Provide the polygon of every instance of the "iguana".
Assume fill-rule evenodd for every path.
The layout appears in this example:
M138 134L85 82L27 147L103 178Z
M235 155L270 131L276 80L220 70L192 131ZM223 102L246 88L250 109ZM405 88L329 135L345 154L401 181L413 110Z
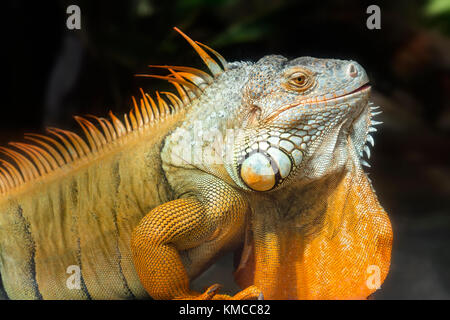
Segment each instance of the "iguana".
M3 297L14 299L126 299L151 297L157 299L365 299L384 281L389 269L392 237L389 219L378 201L370 181L362 168L364 152L371 156L366 142L373 144L375 106L369 102L370 88L365 70L355 61L302 57L290 60L278 55L265 56L256 62L228 62L216 51L190 38L175 27L206 63L210 73L193 68L178 66L156 66L168 71L167 75L154 74L145 76L168 80L178 93L158 92L153 97L142 90L138 99L133 98L134 108L120 120L110 112L110 119L98 117L75 117L85 135L85 139L70 131L49 127L48 135L25 134L30 143L10 143L12 147L0 149L9 159L0 159L0 269ZM235 279L243 290L232 296L219 291L219 284L213 284L202 293L190 290L190 282L210 266L223 252L236 251ZM74 288L67 284L71 265L79 267L79 286Z

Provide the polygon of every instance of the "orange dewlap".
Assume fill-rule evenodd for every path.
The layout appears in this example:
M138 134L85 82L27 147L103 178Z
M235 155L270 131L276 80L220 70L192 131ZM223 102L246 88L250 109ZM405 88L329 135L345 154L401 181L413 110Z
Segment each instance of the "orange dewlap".
M254 214L252 227L253 237L250 247L249 261L235 275L237 282L243 287L253 284L263 292L265 299L365 299L376 290L386 277L389 269L392 241L392 232L390 222L386 213L380 205L365 175L360 172L355 174L348 173L340 182L336 190L331 193L327 200L327 209L324 226L319 232L310 237L306 237L291 224L281 222L273 216ZM269 225L274 226L269 233L266 229Z

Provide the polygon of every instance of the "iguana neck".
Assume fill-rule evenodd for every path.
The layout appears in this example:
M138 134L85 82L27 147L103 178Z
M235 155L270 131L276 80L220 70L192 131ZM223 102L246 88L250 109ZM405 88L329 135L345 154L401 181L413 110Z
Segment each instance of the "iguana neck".
M250 198L252 209L252 224L244 247L241 263L236 273L236 280L244 287L249 283L253 283L262 290L266 299L358 299L365 298L376 290L376 284L382 282L386 276L389 268L392 233L388 217L380 205L367 177L357 162L349 160L346 167L340 172L306 185L301 190L289 189L283 197L268 195L262 200L254 201ZM374 266L376 281L370 278L370 266Z

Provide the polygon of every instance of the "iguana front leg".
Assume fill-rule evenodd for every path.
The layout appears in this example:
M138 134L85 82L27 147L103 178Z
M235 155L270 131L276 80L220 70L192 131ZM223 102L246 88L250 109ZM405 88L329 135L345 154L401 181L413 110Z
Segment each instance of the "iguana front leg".
M197 182L198 187L191 197L177 199L163 204L155 208L143 218L133 232L131 245L135 267L139 277L144 287L154 299L246 299L257 298L261 292L252 286L242 291L233 297L226 295L216 295L219 285L213 285L202 294L190 290L189 285L191 277L212 263L213 258L223 249L241 236L248 207L246 201L232 188L220 181L206 177ZM182 250L190 258L183 262L180 253Z

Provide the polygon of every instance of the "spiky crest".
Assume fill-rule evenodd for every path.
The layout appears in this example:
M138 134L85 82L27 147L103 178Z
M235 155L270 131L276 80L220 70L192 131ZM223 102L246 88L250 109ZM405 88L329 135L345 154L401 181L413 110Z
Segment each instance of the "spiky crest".
M73 132L56 128L47 128L48 135L29 133L25 134L25 138L35 144L14 142L9 143L13 148L0 147L0 152L8 156L12 161L8 161L0 158L0 195L5 195L29 182L53 173L67 165L91 159L114 144L121 143L129 136L153 127L188 106L201 95L204 89L213 82L214 78L227 69L227 62L222 56L212 49L198 42L194 41L175 27L174 29L184 37L199 55L209 69L213 76L201 70L192 67L162 65L158 66L150 65L149 67L166 69L170 72L167 76L155 75L136 75L138 76L156 78L166 80L174 86L177 94L170 92L155 92L156 98L154 98L140 89L141 96L137 99L132 97L133 107L129 113L124 113L124 121L119 120L110 110L108 119L91 115L85 116L95 120L99 124L97 125L83 117L78 116L74 117L80 126L86 137L86 141L77 134ZM209 55L201 47L211 52L222 65L222 67Z

